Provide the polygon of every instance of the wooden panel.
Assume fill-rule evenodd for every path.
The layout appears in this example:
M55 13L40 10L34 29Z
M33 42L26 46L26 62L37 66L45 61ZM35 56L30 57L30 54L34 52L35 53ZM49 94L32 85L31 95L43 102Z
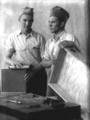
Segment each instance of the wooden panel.
M58 60L55 67L54 68L52 75L52 77L50 81L49 86L61 97L63 95L62 99L63 98L66 102L69 101L75 102L81 105L82 107L87 108L88 108L88 84L89 76L90 72L85 60L81 53L77 52L73 53L75 52L70 52L70 51L66 49L65 51L63 50L60 51L59 59ZM62 90L63 92L63 93L62 95ZM59 89L60 87L60 91ZM69 96L69 100L68 98ZM61 96L60 95L61 93Z
M76 119L80 119L80 106L77 106L79 105L68 103L70 104L63 104L59 101L58 101L57 97L47 97L39 96L35 94L30 93L28 94L22 93L18 95L18 93L16 96L16 93L11 96L10 97L10 93L8 97L8 93L7 92L7 96L1 96L0 94L0 118L2 118L2 120L11 120L12 117L12 120L42 120L42 119L47 120L55 120L57 117L57 120L60 120L62 117L62 120L66 120L67 119L71 120ZM14 103L13 101L14 99ZM18 103L19 102L21 103Z
M26 81L24 80L25 70L23 69L24 70L19 69L15 70L17 69L13 70L15 69L12 70L8 69L2 69L1 71L1 75L2 87L2 91L5 92L24 92L26 88Z

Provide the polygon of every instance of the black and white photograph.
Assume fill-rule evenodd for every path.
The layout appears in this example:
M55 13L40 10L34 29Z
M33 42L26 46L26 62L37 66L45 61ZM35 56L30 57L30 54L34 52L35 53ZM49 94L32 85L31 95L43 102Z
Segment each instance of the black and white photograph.
M90 41L90 4L89 0L1 0L0 3L0 120L89 120L90 116L90 80L90 55L89 51Z

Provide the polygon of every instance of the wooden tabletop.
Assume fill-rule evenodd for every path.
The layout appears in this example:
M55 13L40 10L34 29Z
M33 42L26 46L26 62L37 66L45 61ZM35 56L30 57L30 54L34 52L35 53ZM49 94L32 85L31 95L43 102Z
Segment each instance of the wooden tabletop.
M57 117L59 117L63 115L63 117L65 117L64 114L68 114L68 115L72 113L72 115L70 116L75 117L80 116L80 106L76 105L71 104L73 105L69 106L71 105L65 105L59 102L57 98L57 97L53 96L55 97L45 97L37 95L31 93L27 94L23 92L16 92L18 93L14 92L15 93L11 92L2 92L0 95L0 113L4 113L3 114L12 116L21 120L22 118L22 120L37 119L45 119L43 118L47 119L50 118L48 119L53 119L53 120Z

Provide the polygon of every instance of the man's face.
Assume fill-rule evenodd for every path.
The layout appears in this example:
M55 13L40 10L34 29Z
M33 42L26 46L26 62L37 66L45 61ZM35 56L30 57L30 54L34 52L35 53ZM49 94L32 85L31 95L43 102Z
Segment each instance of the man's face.
M60 22L57 17L51 16L49 18L49 26L51 33L55 33L59 32L60 28Z
M23 33L28 33L31 29L33 21L33 20L32 16L25 14L24 14L20 17L20 21L21 29Z

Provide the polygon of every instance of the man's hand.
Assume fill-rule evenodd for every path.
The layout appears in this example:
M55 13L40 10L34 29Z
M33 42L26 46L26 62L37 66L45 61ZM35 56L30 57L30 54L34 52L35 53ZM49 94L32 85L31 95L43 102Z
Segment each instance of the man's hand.
M17 63L13 63L13 64L8 67L11 68L22 68L23 67L22 64L19 63L15 64Z
M68 48L73 46L74 44L74 42L70 41L62 41L60 44L61 48Z
M12 69L13 67L13 69L16 68L22 68L24 66L20 63L12 60L8 60L6 64L7 64L8 68Z

